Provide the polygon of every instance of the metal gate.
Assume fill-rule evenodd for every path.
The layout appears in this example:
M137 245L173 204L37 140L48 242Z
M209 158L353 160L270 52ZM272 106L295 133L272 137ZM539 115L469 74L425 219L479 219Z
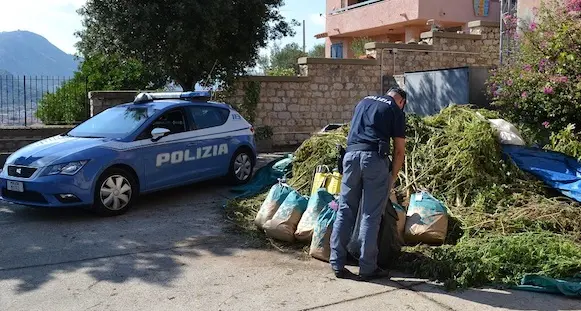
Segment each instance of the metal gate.
M436 114L441 110L451 104L466 104L470 103L470 76L468 67L456 68L426 71L405 73L405 88L408 94L408 104L406 107L406 112L423 116Z

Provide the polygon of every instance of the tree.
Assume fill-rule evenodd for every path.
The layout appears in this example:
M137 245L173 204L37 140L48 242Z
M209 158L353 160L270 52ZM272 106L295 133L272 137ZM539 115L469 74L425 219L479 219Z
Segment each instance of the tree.
M227 81L255 65L259 48L264 47L269 39L275 40L294 33L292 26L296 25L296 21L287 22L277 10L285 3L281 0L254 0L238 1L216 0L211 1L191 0L150 0L146 2L139 0L88 0L79 12L83 19L84 29L76 34L81 38L78 48L85 57L98 53L108 55L114 53L128 56L140 61L148 68L157 68L176 82L185 90L192 90L196 84L207 78L212 73L211 83L215 80Z
M270 58L268 54L263 54L258 56L257 65L261 74L267 74L268 71L270 67Z
M309 57L320 58L324 58L325 56L325 44L317 44L309 51L308 55Z
M83 60L72 79L60 86L55 93L47 94L39 101L36 116L46 124L67 123L84 120L88 116L87 104L87 91L92 90L142 90L155 89L165 86L169 79L160 72L150 70L137 60L123 57L117 54L107 55L96 54Z
M293 68L298 73L298 59L307 55L298 44L293 42L286 45L281 49L279 45L275 44L272 50L270 59L272 68L289 69Z
M365 45L365 44L374 41L367 37L358 37L354 39L353 40L351 44L351 50L356 58L357 58L366 54Z

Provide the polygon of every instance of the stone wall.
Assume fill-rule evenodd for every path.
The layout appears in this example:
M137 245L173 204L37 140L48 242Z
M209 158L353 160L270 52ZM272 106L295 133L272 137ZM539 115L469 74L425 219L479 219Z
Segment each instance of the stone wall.
M418 44L370 43L366 45L367 54L372 59L323 59L303 58L299 59L300 77L248 77L240 81L233 96L228 100L233 103L240 104L244 96L244 85L250 81L260 82L261 94L257 109L256 126L268 125L274 129L274 145L284 145L300 143L315 131L330 123L342 123L350 120L354 105L364 96L384 92L391 86L405 87L404 73L408 72L469 66L490 68L498 65L499 23L475 21L467 24L468 33L427 32L422 34L422 42Z
M0 153L11 153L31 143L69 131L74 126L43 126L27 127L16 126L12 127L0 127Z
M370 42L365 47L368 55L378 60L383 75L388 78L408 72L469 66L476 67L493 67L498 65L498 56L500 35L498 23L478 21L467 23L469 33L426 32L421 34L422 41L417 44L402 44Z
M274 129L273 145L295 145L306 139L315 131L320 129L330 123L338 123L347 122L351 117L353 107L359 99L370 94L377 94L380 82L377 62L373 60L344 59L340 60L320 58L300 58L299 63L302 77L248 77L240 81L233 96L227 99L232 104L241 104L245 95L244 88L246 83L253 81L259 82L261 91L257 111L256 126L268 125Z
M139 91L130 90L128 91L105 91L89 92L90 116L93 116L97 114L110 107L123 103L132 102L135 98Z

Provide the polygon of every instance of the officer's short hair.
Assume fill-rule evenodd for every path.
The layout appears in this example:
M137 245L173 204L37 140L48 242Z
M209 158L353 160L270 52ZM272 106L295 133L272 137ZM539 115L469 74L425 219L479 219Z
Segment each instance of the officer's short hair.
M394 92L398 94L406 101L407 101L407 93L402 89L398 87L393 87L388 90L386 94L388 94L392 92Z

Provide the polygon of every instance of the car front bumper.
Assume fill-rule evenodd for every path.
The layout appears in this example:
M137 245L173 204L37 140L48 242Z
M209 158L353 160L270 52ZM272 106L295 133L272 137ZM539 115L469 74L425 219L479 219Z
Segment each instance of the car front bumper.
M5 201L22 205L40 207L62 207L83 206L92 205L93 201L93 194L89 183L81 181L83 175L68 176L62 175L42 176L31 179L27 179L8 177L3 174L0 178L0 198ZM22 186L22 189L13 190L9 190L8 184L10 181L12 185ZM10 188L15 189L15 187Z

